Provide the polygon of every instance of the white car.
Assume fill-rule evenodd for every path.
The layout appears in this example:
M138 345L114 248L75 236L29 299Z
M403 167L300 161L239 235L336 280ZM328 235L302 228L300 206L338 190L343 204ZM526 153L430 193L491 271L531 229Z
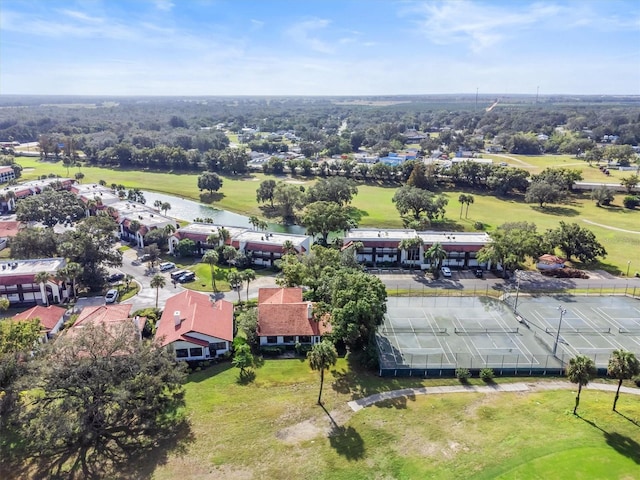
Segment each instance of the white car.
M441 269L442 275L445 277L450 277L452 276L451 271L449 267L443 266Z
M159 267L160 271L164 272L172 269L176 267L175 263L171 262L164 262L159 265Z
M118 290L114 289L109 289L111 290L108 290L105 296L105 303L109 304L110 303L114 303L118 300L119 294Z

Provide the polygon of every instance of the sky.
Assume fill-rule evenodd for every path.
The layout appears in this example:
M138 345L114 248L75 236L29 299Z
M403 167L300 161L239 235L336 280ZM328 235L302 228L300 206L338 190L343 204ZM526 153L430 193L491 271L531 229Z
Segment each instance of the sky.
M0 94L121 95L338 95L469 94L517 94L640 95L640 0L517 1L427 0L0 0Z

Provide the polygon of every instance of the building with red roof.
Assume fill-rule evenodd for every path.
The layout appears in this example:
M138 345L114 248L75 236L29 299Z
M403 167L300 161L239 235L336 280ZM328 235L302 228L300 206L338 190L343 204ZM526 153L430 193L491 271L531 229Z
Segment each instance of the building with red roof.
M276 345L314 344L321 341L321 337L331 332L331 325L326 318L317 322L313 316L313 304L302 299L302 288L295 288L260 288L258 296L258 331L259 343L264 346Z
M19 305L32 305L40 303L59 303L69 298L71 288L63 281L56 279L56 273L67 264L64 258L50 258L44 259L10 260L0 262L0 294L8 298L12 306ZM40 283L36 283L36 276L43 272L49 274L47 281Z
M271 266L284 255L287 245L299 254L308 254L310 249L312 237L307 235L258 231L246 227L228 226L200 223L193 223L180 228L169 237L169 253L175 253L180 240L189 239L195 243L195 254L203 254L207 249L219 247L220 241L212 245L208 244L207 239L213 234L218 236L223 227L229 235L224 244L232 246L249 257L254 265Z
M47 307L41 306L38 305L18 314L14 315L13 320L16 321L27 321L35 319L39 319L42 326L45 339L48 339L59 331L64 322L64 316L67 309L60 307L51 305Z
M160 339L162 346L172 346L177 360L204 360L222 355L229 351L234 335L233 304L225 300L212 301L209 296L188 289L167 299L164 310L156 330L156 338Z

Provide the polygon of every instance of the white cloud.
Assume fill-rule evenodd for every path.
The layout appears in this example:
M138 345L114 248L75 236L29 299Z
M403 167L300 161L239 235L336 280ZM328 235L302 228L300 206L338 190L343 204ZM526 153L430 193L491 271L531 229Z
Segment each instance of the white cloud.
M334 53L334 48L330 45L316 36L314 33L325 29L329 26L330 21L326 19L314 18L316 19L305 20L297 23L288 28L285 32L287 36L293 39L299 43L314 51L322 53Z
M172 9L175 5L171 0L155 0L154 2L155 6L158 10L167 11L171 11Z

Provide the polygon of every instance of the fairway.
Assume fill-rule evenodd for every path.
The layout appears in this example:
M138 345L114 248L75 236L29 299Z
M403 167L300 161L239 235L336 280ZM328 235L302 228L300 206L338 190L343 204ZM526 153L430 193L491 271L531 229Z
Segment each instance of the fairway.
M616 195L612 206L598 208L586 193L569 203L541 209L534 205L524 203L520 197L499 198L484 192L473 192L474 202L460 219L461 206L458 200L459 195L468 191L452 189L442 192L448 200L444 222L434 224L434 229L473 231L475 222L480 222L487 231L491 231L506 221L505 212L511 220L524 220L535 223L539 232L557 227L560 221L575 222L591 230L609 253L598 267L618 275L626 270L630 249L640 247L640 226L640 209L632 210L622 208L623 193ZM160 192L200 201L200 193L197 187L197 174L189 173L177 174L101 168L84 166L80 171L85 175L83 183L96 183L100 180L123 185L128 188L138 188ZM386 186L370 184L360 184L351 205L355 210L360 227L402 228L402 220L392 200L398 185ZM255 215L264 219L264 215L256 199L256 190L263 179L287 180L287 177L266 176L261 173L252 173L250 178L224 177L222 189L208 205L245 215ZM52 173L67 177L67 168L60 162L42 162L36 158L19 157L15 160L25 168L22 178L28 180ZM295 178L295 181L306 187L314 183L316 179ZM632 263L632 272L640 269L640 264ZM68 175L72 177L79 169L71 168Z
M182 452L169 454L166 463L155 467L153 478L165 480L176 478L288 478L342 480L381 478L425 479L562 478L635 479L640 461L640 427L629 420L640 420L640 405L638 397L622 394L618 409L627 417L611 412L612 393L583 390L578 418L572 415L574 391L561 390L482 394L472 393L410 396L382 402L354 413L345 407L348 400L391 389L459 383L454 380L381 379L367 374L354 374L342 359L325 377L324 404L336 425L332 425L326 413L315 404L319 376L300 360L269 360L256 373L255 381L246 385L236 384L237 370L224 366L194 374L187 385L187 411L192 421L191 441L186 443Z

